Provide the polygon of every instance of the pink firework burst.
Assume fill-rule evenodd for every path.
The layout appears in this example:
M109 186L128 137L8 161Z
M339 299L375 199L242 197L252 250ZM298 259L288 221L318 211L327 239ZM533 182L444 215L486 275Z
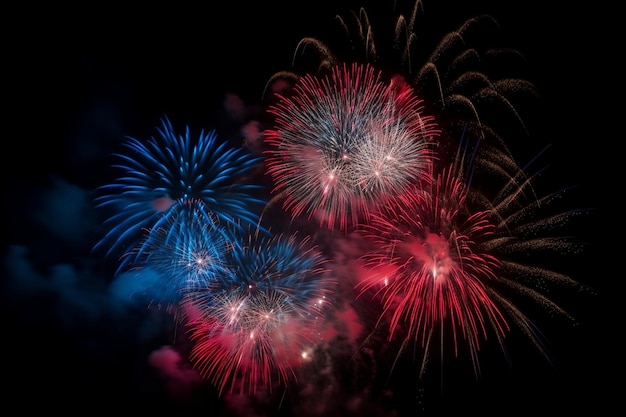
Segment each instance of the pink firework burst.
M345 230L368 216L372 208L384 202L415 182L427 180L433 157L432 145L438 132L433 118L424 114L421 102L410 88L397 77L385 82L380 72L368 65L346 64L334 67L324 76L307 75L300 78L289 95L277 95L278 101L268 110L275 118L274 126L264 131L268 146L266 165L274 184L273 192L276 198L284 198L283 206L294 218L304 214L309 218L318 217L320 225Z
M571 238L559 236L558 230L585 210L562 210L553 204L566 190L555 191L538 198L531 184L537 175L519 175L491 196L470 186L460 152L458 159L448 167L432 174L433 180L399 196L371 217L369 223L361 225L360 232L374 243L374 249L364 255L363 260L369 272L357 285L359 297L367 295L380 302L381 310L377 328L387 328L389 341L397 337L401 342L400 354L410 342L417 342L424 350L424 366L433 346L433 341L439 339L442 356L445 343L457 356L462 343L466 343L477 377L480 373L479 351L486 340L495 337L506 356L505 338L515 326L550 361L543 337L528 315L529 301L552 314L573 320L569 313L547 296L551 286L568 287L578 290L585 287L567 275L536 263L541 257L576 253L581 247Z
M431 184L424 187L417 186L371 217L371 221L361 228L365 235L376 243L376 249L363 257L373 273L358 284L360 295L370 293L379 298L383 309L379 323L388 322L390 339L399 335L406 343L412 340L420 340L423 347L427 347L438 330L450 333L456 353L461 338L466 341L476 365L481 340L492 330L499 339L503 338L509 327L501 311L491 295L490 282L497 280L500 267L500 261L479 247L479 243L489 239L496 227L489 221L490 211L467 212L465 208L467 189L463 183L448 170L444 170Z

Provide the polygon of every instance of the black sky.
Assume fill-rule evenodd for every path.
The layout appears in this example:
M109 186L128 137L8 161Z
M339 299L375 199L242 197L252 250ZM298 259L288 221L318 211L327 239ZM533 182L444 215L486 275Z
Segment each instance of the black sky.
M288 415L288 409L279 411L239 400L227 406L195 385L192 373L177 370L178 392L163 382L146 358L162 341L164 324L133 305L115 304L106 288L108 270L89 254L97 232L91 201L94 189L107 179L108 154L127 136L149 137L163 115L196 131L217 126L229 132L222 105L227 94L238 96L250 111L257 111L267 79L278 71L290 69L295 45L304 36L323 36L334 23L334 16L371 4L351 1L297 3L282 1L181 5L114 6L108 3L65 6L57 4L13 12L19 24L5 40L5 85L10 97L4 157L5 244L4 340L9 400L25 412L40 406L49 411L158 411L170 406L183 412L203 412L212 415ZM512 370L501 368L503 361L485 362L485 379L477 383L471 375L447 379L444 393L401 383L400 371L393 386L402 404L400 415L424 415L451 412L491 415L525 413L565 415L585 410L599 416L618 404L615 386L621 379L620 328L613 289L622 276L610 263L600 241L608 221L604 212L606 177L613 176L602 155L611 145L602 145L609 133L602 109L606 81L598 72L598 59L612 60L593 10L571 6L545 8L542 1L425 1L422 31L425 50L472 15L487 13L495 17L512 47L522 51L530 65L530 77L542 94L539 142L551 143L549 180L566 185L577 184L573 207L594 209L578 230L590 242L584 258L576 263L575 279L594 289L596 294L552 294L570 308L580 324L561 327L561 321L542 323L557 355L552 369L537 354L515 349ZM236 403L258 414L248 414L235 410ZM369 415L385 415L373 405Z

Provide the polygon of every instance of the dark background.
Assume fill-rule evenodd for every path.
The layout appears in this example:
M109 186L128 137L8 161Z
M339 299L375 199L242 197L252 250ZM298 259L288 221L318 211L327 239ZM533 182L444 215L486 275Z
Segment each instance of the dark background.
M107 180L108 155L126 136L147 137L151 135L164 114L178 126L189 125L196 131L217 126L226 131L234 127L222 106L227 93L237 95L251 112L257 111L268 78L278 71L290 69L295 46L302 37L328 34L336 16L369 4L351 1L301 3L281 1L244 3L234 2L188 6L170 4L135 7L95 3L67 6L57 4L15 10L6 18L17 22L4 40L7 129L3 155L5 210L5 244L4 340L9 398L24 411L41 406L49 411L96 410L164 410L171 405L181 411L206 412L210 415L288 415L289 408L240 400L242 412L231 402L228 407L212 396L186 389L184 375L179 378L179 396L169 397L173 389L155 375L146 360L160 325L134 306L115 309L106 295L107 271L89 251L99 232L91 204L92 191ZM604 205L616 178L609 149L614 149L607 98L612 88L611 69L614 54L607 11L594 11L594 5L576 9L568 3L546 7L543 2L425 1L420 32L425 51L471 16L487 13L495 17L511 46L523 52L530 64L530 79L537 85L544 100L533 149L541 142L550 143L550 181L578 186L572 206L593 211L574 233L584 235L589 245L573 276L595 292L570 295L562 301L580 322L576 327L541 322L556 351L554 369L520 346L510 369L503 369L501 360L491 364L485 352L484 377L479 383L462 371L447 377L444 390L416 386L409 375L396 374L394 387L399 415L420 415L459 412L491 414L591 412L600 416L617 404L617 389L622 377L616 285L621 286L620 266L612 266L611 243L603 241L606 230L620 237ZM368 415L394 415L377 404ZM524 152L533 152L520 143L512 145Z

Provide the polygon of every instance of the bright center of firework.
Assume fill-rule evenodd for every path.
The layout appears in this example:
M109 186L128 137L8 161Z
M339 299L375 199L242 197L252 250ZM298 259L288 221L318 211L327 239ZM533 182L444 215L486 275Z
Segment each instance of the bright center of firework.
M189 259L184 262L189 274L190 274L199 278L208 272L208 267L210 266L212 258L206 251L201 251L199 252L193 252L188 255Z
M416 238L405 243L404 248L412 257L415 263L430 272L434 281L439 283L443 282L449 273L453 261L449 254L449 243L441 236L431 233L424 239Z
M426 256L425 262L431 265L432 275L435 282L442 282L448 275L453 261L450 256L449 251L449 242L441 236L432 233L427 235L425 244Z
M445 269L442 264L442 261L438 259L435 257L432 262L433 262L432 271L433 278L435 282L440 282L444 280L445 276Z
M205 254L195 254L194 252L193 256L195 257L195 263L196 265L201 266L206 265L208 262L208 256Z

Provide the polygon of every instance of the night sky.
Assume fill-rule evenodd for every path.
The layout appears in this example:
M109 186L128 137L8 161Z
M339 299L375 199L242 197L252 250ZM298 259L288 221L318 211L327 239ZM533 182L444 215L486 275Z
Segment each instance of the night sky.
M599 240L606 221L601 184L611 171L601 169L607 123L599 122L603 80L598 71L598 58L609 54L589 9L543 8L542 2L444 1L425 0L417 42L426 57L440 38L474 15L489 13L500 23L503 42L523 53L528 64L526 77L536 85L542 97L531 116L532 135L528 142L509 144L522 160L549 144L545 180L551 185L577 187L565 205L590 211L572 225L570 232L586 242L584 252L572 260L544 259L550 267L561 268L588 290L565 289L548 294L576 318L576 323L540 314L532 316L550 344L554 362L550 365L520 334L510 334L510 365L496 346L486 343L480 354L483 375L477 382L467 356L446 363L441 379L437 363L433 368L435 377L419 383L410 357L404 359L390 373L390 360L376 364L379 374L371 384L354 382L355 374L367 380L367 364L349 363L352 338L334 352L351 372L334 369L332 384L326 387L320 368L308 376L310 383L268 395L220 397L188 364L173 317L159 308L147 308L144 300L128 297L114 282L114 263L91 250L105 231L93 201L96 189L111 180L110 156L127 137L149 138L166 115L179 130L188 125L193 132L215 129L235 147L243 142L249 122L263 118L264 88L272 74L290 69L297 41L308 36L323 38L333 32L334 17L376 2L341 1L300 4L283 1L240 3L122 7L104 3L67 7L57 4L15 13L20 23L8 39L5 86L10 94L4 157L5 237L3 260L3 300L6 400L24 413L41 408L51 412L125 411L195 413L219 416L267 416L312 415L406 416L466 414L566 414L588 412L603 416L615 405L621 355L616 355L620 325L612 293L620 274L615 273ZM323 413L314 406L320 401L329 404Z

